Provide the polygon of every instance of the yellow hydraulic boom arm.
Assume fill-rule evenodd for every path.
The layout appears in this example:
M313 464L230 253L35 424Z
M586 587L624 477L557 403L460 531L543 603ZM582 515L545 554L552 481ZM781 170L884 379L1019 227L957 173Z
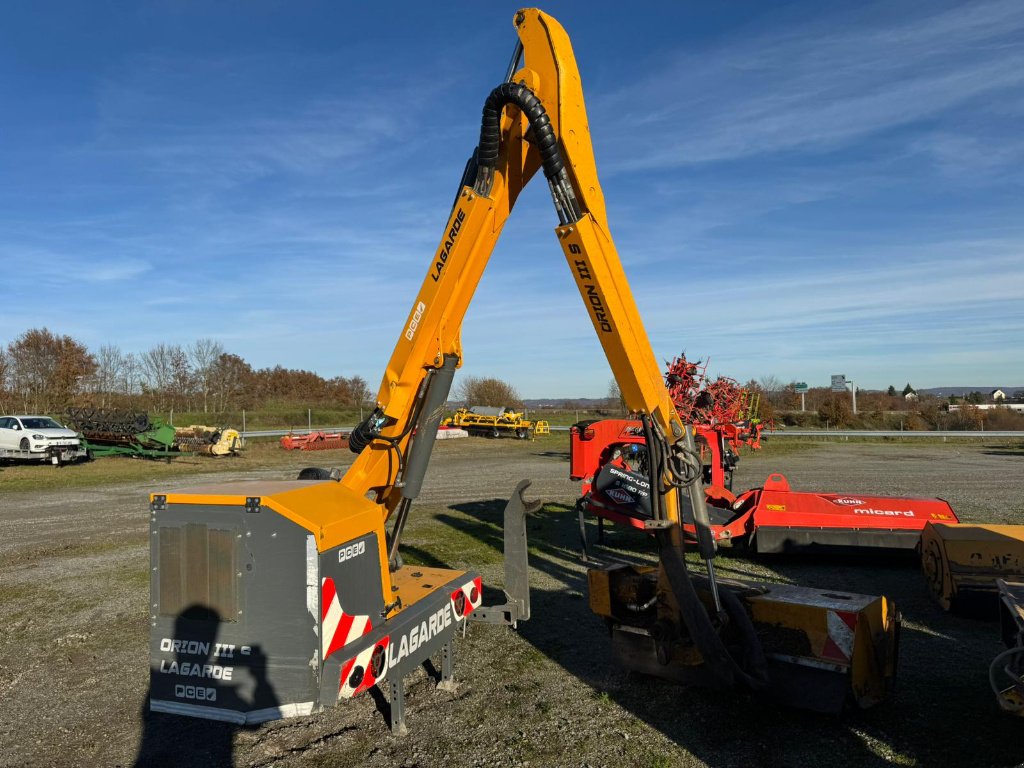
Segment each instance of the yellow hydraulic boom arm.
M560 221L556 233L628 408L650 416L649 429L668 447L684 438L684 428L667 391L607 225L604 199L597 175L579 73L568 35L556 20L536 9L523 9L513 17L519 38L506 81L492 92L485 103L480 144L469 164L440 242L384 374L373 415L356 429L350 443L360 455L341 482L361 496L372 492L388 517L403 500L416 496L430 447L409 447L414 427L422 442L431 443L455 368L462 363L460 332L463 319L489 257L520 192L539 169L546 176ZM661 501L661 518L673 522L679 521L674 489L668 487ZM666 448L666 468L686 471L682 461L670 462ZM516 68L525 53L525 68Z
M627 406L641 416L647 448L652 519L644 524L657 538L664 584L660 601L681 619L705 663L723 682L741 680L754 689L766 685L764 658L748 616L738 598L728 590L719 591L713 569L714 546L701 483L701 463L690 432L683 425L666 388L608 228L604 201L596 169L579 73L568 36L558 22L535 8L516 12L514 22L519 38L504 82L492 91L484 103L479 143L467 166L445 230L384 374L375 411L350 434L350 448L360 455L341 481L350 498L377 504L385 520L394 516L387 563L382 563L382 579L387 596L391 572L400 570L399 544L412 500L418 496L455 369L462 363L460 328L487 261L520 192L538 170L544 172L559 220L556 234ZM706 564L711 608L703 606L683 558L681 489L688 493L701 554ZM757 662L742 669L721 639L721 627L732 622L742 630L746 655Z

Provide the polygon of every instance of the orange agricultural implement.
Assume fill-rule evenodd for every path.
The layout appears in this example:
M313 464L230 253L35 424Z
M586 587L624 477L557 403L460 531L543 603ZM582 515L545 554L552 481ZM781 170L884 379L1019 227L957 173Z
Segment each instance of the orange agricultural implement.
M698 424L695 428L695 442L700 452L711 536L720 547L742 542L758 553L778 553L825 548L915 549L925 528L925 570L941 602L943 590L955 589L958 581L950 576L949 559L954 559L953 572L964 590L963 576L969 574L966 551L946 543L943 547L929 543L935 530L969 531L963 536L975 545L977 529L985 529L994 538L993 528L1024 530L1024 526L957 526L958 518L948 503L942 499L794 491L781 473L771 473L762 486L737 493L731 491L731 477L737 457L728 449L726 438L719 430ZM570 478L584 481L578 505L582 534L584 513L643 530L651 516L650 493L645 477L649 456L639 420L603 420L579 423L570 429ZM994 570L989 558L973 567L994 593L993 573L1007 575L1021 570ZM697 537L692 516L684 513L684 533L693 540ZM1003 547L998 554L1007 563L1011 550ZM1016 553L1015 567L1021 569L1024 553ZM967 581L966 589L973 589L977 578Z
M763 424L757 416L760 395L741 387L733 378L720 376L712 380L707 374L708 361L689 362L683 353L668 364L665 376L666 385L677 410L686 422L716 430L726 439L729 449L737 453L742 445L759 450Z
M348 433L315 431L307 434L289 434L282 437L280 441L282 447L286 450L330 450L348 448Z

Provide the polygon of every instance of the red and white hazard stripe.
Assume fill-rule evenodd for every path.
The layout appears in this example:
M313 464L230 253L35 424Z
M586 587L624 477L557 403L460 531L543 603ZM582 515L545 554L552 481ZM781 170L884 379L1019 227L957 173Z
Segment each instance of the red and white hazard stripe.
M322 579L321 606L322 620L321 625L322 661L334 652L371 631L372 624L368 615L349 615L342 609L333 578L327 577Z
M345 663L341 668L339 698L351 698L375 685L386 677L388 668L390 637L385 637L374 645L366 649Z
M458 589L451 593L451 604L457 621L467 617L470 613L482 604L482 579L478 577L465 583Z
M856 612L827 610L827 637L823 649L822 656L829 659L847 663L851 661L853 654L855 635L858 618Z

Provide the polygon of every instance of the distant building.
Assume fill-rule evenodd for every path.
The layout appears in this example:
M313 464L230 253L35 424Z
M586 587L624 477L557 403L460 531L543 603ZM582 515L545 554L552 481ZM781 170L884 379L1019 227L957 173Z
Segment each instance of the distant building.
M911 390L904 395L906 401L914 401L918 400L918 395L915 391Z
M969 406L981 411L997 409L998 408L1005 408L1017 412L1024 413L1024 404L1013 403L1005 404L1001 402L997 404L984 404L971 405ZM962 404L949 404L948 411L952 413L957 412L961 410Z
M1001 402L1006 400L1006 395L1004 391L1000 389L996 389L990 393L990 397L993 402Z

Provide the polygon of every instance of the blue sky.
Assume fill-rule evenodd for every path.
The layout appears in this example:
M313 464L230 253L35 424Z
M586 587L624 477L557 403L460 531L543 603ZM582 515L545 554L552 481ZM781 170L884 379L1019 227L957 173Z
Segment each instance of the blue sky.
M482 100L503 75L514 41L511 3L387 4L248 2L53 3L12 4L0 29L0 253L0 344L43 324L95 347L112 342L128 352L210 336L257 366L282 364L328 375L361 375L376 386L440 236L465 159L476 143ZM552 3L545 6L569 31L580 67L609 220L657 355L712 358L711 370L743 380L768 374L821 386L840 371L863 387L958 384L1024 385L1024 3L1014 0L960 4L932 2ZM537 180L521 199L486 272L464 326L465 373L509 379L527 397L602 396L611 376L551 230L557 223L544 185Z

